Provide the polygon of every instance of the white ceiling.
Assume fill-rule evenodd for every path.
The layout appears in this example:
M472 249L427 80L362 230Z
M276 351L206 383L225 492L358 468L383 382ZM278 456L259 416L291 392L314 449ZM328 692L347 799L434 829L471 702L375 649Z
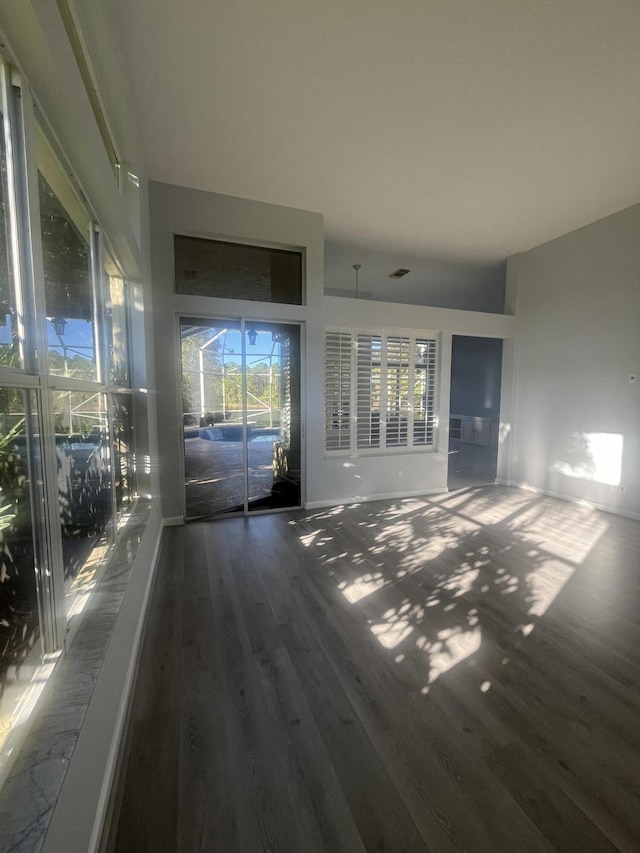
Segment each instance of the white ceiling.
M382 297L433 304L463 301L478 309L500 297L505 258L640 201L640 3L633 0L185 0L117 0L149 175L153 179L325 213L327 288L354 289L353 263L361 262L360 291ZM413 271L401 281L388 280L388 273L400 265Z

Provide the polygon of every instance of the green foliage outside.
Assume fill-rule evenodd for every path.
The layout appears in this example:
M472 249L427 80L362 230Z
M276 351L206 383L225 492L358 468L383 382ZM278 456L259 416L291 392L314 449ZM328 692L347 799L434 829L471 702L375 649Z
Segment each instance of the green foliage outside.
M222 337L212 343L203 352L203 363L205 392L204 401L204 412L240 413L242 407L242 376L240 365L233 361L226 361L223 368ZM183 413L196 413L201 411L200 390L200 350L211 338L210 329L182 338L182 397ZM247 366L246 372L247 404L249 409L271 408L277 411L280 407L280 366L275 358L270 371L269 360L265 359Z

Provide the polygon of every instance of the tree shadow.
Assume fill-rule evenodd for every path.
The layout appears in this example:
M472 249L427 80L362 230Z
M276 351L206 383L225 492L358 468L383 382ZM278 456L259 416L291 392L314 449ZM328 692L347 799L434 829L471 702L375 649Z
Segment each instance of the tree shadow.
M481 660L483 642L490 636L493 646L513 646L529 635L576 567L548 550L538 533L546 507L539 496L508 495L500 503L486 490L473 488L452 495L379 504L374 503L318 513L297 524L303 543L314 549L320 565L341 593L344 608L357 608L368 642L391 663L409 668L413 682L425 695L440 677L464 661Z

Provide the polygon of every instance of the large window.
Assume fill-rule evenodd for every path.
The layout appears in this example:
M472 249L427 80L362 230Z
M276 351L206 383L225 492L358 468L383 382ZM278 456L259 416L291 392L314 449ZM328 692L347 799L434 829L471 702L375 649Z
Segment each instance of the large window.
M134 393L130 386L129 296L126 281L85 198L69 177L73 171L43 129L29 96L24 98L0 60L1 107L0 118L0 781L5 770L15 718L38 676L43 654L62 649L69 620L84 607L104 558L114 540L119 518L129 506L135 494Z
M434 449L436 436L436 375L437 339L433 333L389 333L336 329L326 331L325 374L326 439L325 448L328 453L374 453Z
M38 133L37 158L39 190L40 223L44 280L45 308L47 323L49 370L51 374L72 378L94 380L98 378L97 361L95 299L92 274L91 239L91 218L78 198L42 133Z

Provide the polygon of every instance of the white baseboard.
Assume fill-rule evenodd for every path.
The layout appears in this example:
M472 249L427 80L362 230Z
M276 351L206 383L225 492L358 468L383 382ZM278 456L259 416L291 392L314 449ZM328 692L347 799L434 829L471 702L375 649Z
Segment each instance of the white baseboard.
M176 516L174 517L169 517L163 518L162 523L163 527L180 526L184 525L184 518L181 516Z
M615 507L586 499L577 498L573 496L551 490L546 490L532 485L525 482L511 481L496 479L497 484L516 488L536 494L550 497L578 505L588 506L598 510L640 522L640 513L634 513Z

